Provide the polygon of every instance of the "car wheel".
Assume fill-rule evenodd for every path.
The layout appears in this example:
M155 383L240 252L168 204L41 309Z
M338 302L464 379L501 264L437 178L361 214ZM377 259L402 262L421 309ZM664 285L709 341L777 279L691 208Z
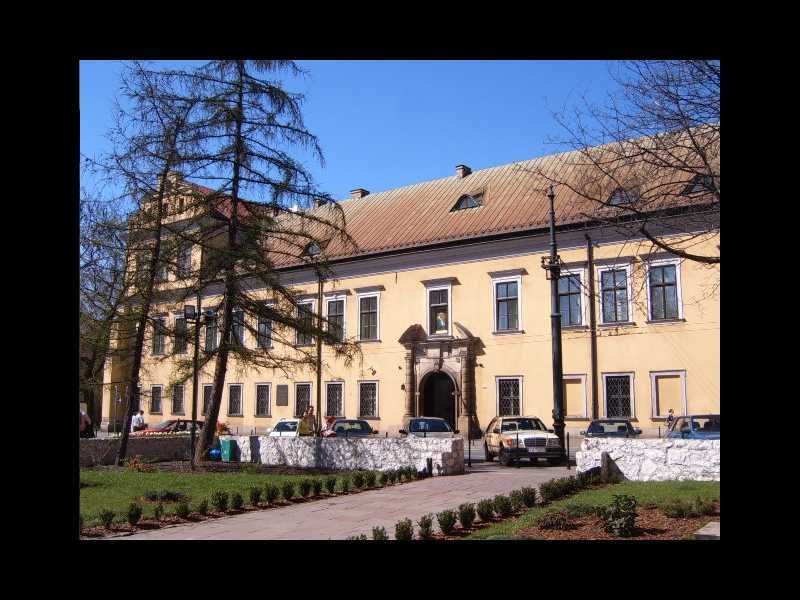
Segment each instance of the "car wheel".
M502 447L501 447L498 460L502 466L508 466L510 463L510 458L509 456Z
M494 455L490 452L488 448L488 444L485 443L484 446L485 456L485 460L489 462L493 461L494 457Z

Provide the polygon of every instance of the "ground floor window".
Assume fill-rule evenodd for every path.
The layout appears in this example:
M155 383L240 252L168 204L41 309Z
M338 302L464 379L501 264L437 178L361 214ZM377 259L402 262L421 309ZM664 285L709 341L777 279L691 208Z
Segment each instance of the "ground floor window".
M172 414L184 414L184 385L180 384L175 384L172 389Z
M296 384L295 389L296 395L295 412L295 416L299 417L303 416L310 405L311 395L311 384L305 383Z
M626 373L624 374L603 374L604 384L606 411L606 417L614 418L617 417L627 417L631 418L634 416L633 405L633 373Z
M256 416L270 416L271 413L270 408L271 386L268 384L256 384Z
M521 377L499 377L497 380L497 414L500 416L515 416L521 414Z
M359 417L378 417L378 382L359 382Z
M563 393L564 413L566 417L572 417L587 418L587 413L586 388L585 383L587 375L581 374L579 375L563 375Z
M210 409L213 392L213 384L208 384L203 386L203 399L202 414L206 415Z
M162 410L162 391L163 387L160 385L155 385L151 387L151 395L150 412L156 414L161 414Z
M343 383L341 382L326 383L326 416L330 416L337 417L344 416L343 397Z
M228 416L242 416L242 388L241 384L231 384L229 387L229 395Z

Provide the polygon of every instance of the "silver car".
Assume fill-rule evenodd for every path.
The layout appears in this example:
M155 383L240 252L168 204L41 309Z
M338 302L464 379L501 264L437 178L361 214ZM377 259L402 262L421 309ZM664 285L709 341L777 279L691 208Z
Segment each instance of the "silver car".
M429 417L423 417L419 418L413 418L409 421L408 430L402 429L398 432L404 436L417 437L424 438L428 437L437 438L450 438L459 433L458 430L453 431L447 421L441 418Z

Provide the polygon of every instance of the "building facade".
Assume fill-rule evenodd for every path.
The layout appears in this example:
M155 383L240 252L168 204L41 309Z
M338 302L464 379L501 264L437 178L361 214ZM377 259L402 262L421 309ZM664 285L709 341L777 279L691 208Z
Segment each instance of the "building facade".
M368 419L380 433L396 434L411 415L441 416L465 435L469 427L478 436L495 415L535 415L552 424L553 397L550 322L550 286L540 261L549 252L545 197L522 170L507 166L473 172L460 165L453 177L375 194L355 189L352 198L341 203L360 250L329 259L335 275L324 280L322 307L318 306L316 273L302 264L280 267L282 281L294 287L314 315L318 310L346 336L357 341L362 354L348 367L323 345L321 400L323 415ZM559 290L563 337L563 381L567 430L583 430L592 417L628 416L643 430L662 428L670 408L675 415L720 411L719 269L673 256L605 225L583 219L571 199L557 190L558 247L563 264ZM312 368L284 374L280 369L248 369L230 360L219 419L237 433L262 432L283 417L297 416L316 401L317 376ZM193 343L155 336L145 351L140 405L148 423L191 416L192 379L177 384L170 355L191 356ZM116 358L107 364L103 400L103 427L113 430L124 408L125 363ZM293 347L273 343L270 323L251 323L239 331L245 346L271 352L293 352ZM213 361L199 374L198 415L202 418L213 380ZM183 314L183 303L165 303L157 308L171 330ZM218 328L208 323L201 330L200 349L218 344ZM203 307L216 305L222 288L209 286L202 297ZM314 339L294 336L296 345L314 345ZM189 257L195 266L202 259L197 248ZM719 243L718 237L696 245Z

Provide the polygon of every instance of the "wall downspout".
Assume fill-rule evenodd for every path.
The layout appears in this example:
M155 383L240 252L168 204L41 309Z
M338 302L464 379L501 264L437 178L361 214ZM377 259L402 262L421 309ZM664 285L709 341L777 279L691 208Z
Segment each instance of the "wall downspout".
M589 235L585 233L585 238L587 242L587 255L589 299L589 318L590 340L591 382L592 406L592 419L599 419L598 402L598 380L597 357L597 337L594 266L592 241Z

